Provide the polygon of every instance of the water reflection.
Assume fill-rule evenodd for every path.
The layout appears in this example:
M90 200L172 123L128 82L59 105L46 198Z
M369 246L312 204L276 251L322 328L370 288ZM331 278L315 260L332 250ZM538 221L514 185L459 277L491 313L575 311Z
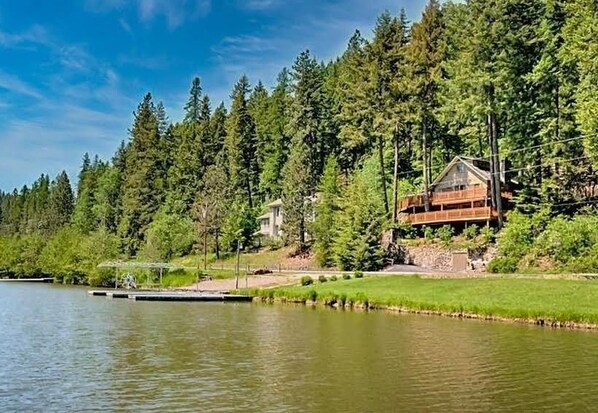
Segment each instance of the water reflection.
M327 310L291 306L206 303L142 303L87 297L83 289L30 285L0 285L0 406L2 411L82 411L86 410L159 411L327 411L520 411L549 410L578 412L592 410L598 400L593 388L598 378L598 333L543 329L536 327L408 315Z

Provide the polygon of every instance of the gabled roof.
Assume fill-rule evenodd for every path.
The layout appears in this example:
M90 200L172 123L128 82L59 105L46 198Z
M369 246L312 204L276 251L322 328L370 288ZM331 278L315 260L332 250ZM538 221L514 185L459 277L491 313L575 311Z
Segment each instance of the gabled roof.
M282 206L283 204L282 200L283 199L279 198L266 205L266 207L275 207Z
M271 214L267 213L262 215L256 218L259 220L262 220L269 219Z
M475 158L460 156L455 156L451 161L435 179L430 186L430 188L433 188L441 182L441 181L448 173L452 168L452 167L458 163L465 165L468 169L471 172L482 181L487 182L490 180L491 176L490 172L479 167L474 164L477 162L485 162L484 160Z

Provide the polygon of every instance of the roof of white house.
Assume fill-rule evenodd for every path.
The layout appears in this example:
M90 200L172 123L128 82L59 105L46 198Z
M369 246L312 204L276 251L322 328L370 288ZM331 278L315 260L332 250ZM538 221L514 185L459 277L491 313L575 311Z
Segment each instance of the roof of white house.
M256 218L259 220L262 220L269 219L271 214L267 213L262 215Z
M283 204L282 200L283 199L279 198L266 205L268 207L275 207L282 206Z

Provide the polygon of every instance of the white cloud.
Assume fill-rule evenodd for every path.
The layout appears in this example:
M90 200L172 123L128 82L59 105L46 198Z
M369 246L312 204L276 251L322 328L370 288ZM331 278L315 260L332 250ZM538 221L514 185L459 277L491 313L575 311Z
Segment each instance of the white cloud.
M166 21L167 25L172 29L177 28L189 20L193 20L208 14L211 8L211 0L136 0L128 2L123 0L87 0L86 6L89 11L103 13L115 10L120 11L134 4L136 7L139 20L145 23L148 23L158 18L163 17ZM122 18L119 22L125 31L130 31L130 27Z
M37 99L41 99L42 97L41 93L34 87L16 76L0 71L0 89L4 89L12 93L13 93L30 97Z
M239 5L243 8L251 10L263 10L270 9L277 6L281 3L280 0L241 0Z
M39 25L34 25L27 31L20 33L9 33L0 31L0 46L9 48L19 46L25 44L38 44L47 45L49 42L48 37L48 33L44 27Z

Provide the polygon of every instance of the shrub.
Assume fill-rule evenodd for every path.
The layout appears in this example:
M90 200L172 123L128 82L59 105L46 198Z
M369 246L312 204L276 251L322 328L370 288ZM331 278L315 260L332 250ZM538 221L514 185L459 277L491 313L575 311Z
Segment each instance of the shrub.
M332 275L330 278L330 281L337 281L337 279L338 279L336 275Z
M357 280L357 278L362 278L364 277L364 273L361 271L356 271L354 272L354 276Z
M313 284L313 279L309 276L303 276L300 282L302 286L307 286Z
M512 273L517 271L518 267L518 259L511 257L497 257L488 263L487 268L489 272L494 273Z
M484 244L488 244L494 241L495 239L495 234L494 229L488 226L487 227L483 227L480 231L480 235L482 236L482 240Z
M480 231L480 228L475 224L469 226L463 230L463 234L466 239L471 240L475 238L479 235Z
M284 245L282 238L278 237L266 237L263 241L263 246L268 248L272 250L277 250L283 247Z
M433 228L425 226L423 230L424 236L425 239L429 240L433 240L435 237L435 233Z
M438 229L436 233L438 237L443 243L447 244L451 242L454 232L454 230L452 226L448 225L444 225Z
M343 280L349 280L351 279L351 275L350 274L346 274L346 273L342 275Z
M308 292L308 299L314 302L317 300L317 295L318 297L316 290L312 289Z
M318 277L318 281L321 283L323 283L327 282L327 278L323 275L321 275Z

